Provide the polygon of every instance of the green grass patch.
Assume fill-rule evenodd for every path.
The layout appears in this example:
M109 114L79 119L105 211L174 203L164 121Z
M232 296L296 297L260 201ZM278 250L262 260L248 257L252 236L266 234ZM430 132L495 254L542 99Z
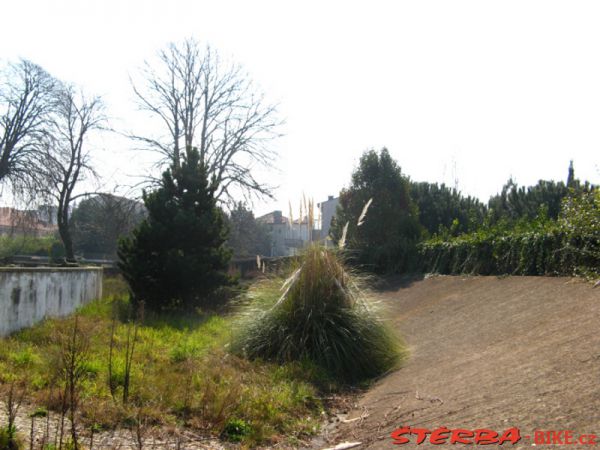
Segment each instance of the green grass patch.
M60 244L60 240L54 236L33 237L31 236L16 236L0 236L0 258L4 258L17 255L51 256L52 247Z
M316 387L311 383L309 374L296 364L283 365L246 360L228 352L234 320L226 315L147 316L137 327L130 319L130 309L119 281L107 280L104 299L89 304L77 311L77 327L86 345L80 369L82 374L79 411L84 427L112 428L136 423L141 410L147 423L188 427L217 436L224 436L251 445L284 439L300 439L318 430L322 410ZM0 340L0 385L18 380L27 386L27 398L34 406L56 411L60 408L60 393L64 386L61 358L65 332L72 322L72 318L50 319ZM130 375L130 394L126 404L122 400L126 377L128 340L130 346L136 336Z

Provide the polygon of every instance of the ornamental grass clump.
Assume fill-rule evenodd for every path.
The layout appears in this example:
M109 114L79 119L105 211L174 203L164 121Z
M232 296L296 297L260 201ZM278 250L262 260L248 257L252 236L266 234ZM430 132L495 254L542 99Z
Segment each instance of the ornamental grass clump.
M249 292L250 301L243 311L240 331L234 342L233 349L251 359L258 358L282 363L294 361L308 361L323 369L333 377L344 382L355 382L375 377L395 367L401 357L401 346L391 330L380 319L377 312L377 304L367 299L357 276L350 273L343 263L340 251L312 243L299 258L287 279L268 279L259 284Z

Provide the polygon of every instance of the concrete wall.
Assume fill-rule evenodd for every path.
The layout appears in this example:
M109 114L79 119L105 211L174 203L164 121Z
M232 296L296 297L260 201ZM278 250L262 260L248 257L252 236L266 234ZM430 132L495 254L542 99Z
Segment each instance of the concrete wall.
M102 297L102 269L94 267L60 268L36 267L38 268L0 268L0 336L4 336L25 327L31 326L46 317L68 315L78 307L92 300Z

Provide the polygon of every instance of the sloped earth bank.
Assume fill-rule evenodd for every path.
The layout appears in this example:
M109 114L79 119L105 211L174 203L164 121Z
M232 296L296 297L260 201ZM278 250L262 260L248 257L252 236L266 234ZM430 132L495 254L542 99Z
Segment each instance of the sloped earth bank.
M600 290L583 281L569 278L521 277L454 277L440 276L412 282L397 283L377 293L387 307L389 320L405 339L410 353L402 368L380 380L358 400L346 418L326 434L318 447L332 447L342 442L363 442L359 449L426 448L470 448L464 444L449 445L415 444L416 436L410 436L410 444L394 445L389 433L403 425L434 430L443 426L453 429L490 429L500 432L518 426L522 439L516 444L486 445L479 448L532 448L535 430L572 430L575 437L584 434L600 434ZM565 448L594 448L594 446L575 444ZM534 448L562 448L539 444Z

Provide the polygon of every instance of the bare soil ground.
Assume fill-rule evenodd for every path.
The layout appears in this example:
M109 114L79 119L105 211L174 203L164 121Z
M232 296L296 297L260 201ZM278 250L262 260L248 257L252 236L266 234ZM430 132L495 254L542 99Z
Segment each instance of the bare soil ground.
M348 419L360 418L352 422L341 423L325 437L329 447L344 441L360 441L368 449L469 447L462 445L414 445L415 437L411 437L411 444L394 446L389 434L400 425L433 429L441 427L470 429L485 428L500 431L517 426L523 436L534 436L534 430L571 430L576 434L600 434L600 290L581 280L565 278L523 277L458 277L440 276L412 282L397 282L377 292L387 306L389 319L404 338L410 353L402 368L380 380L360 398L349 413ZM504 444L501 448L531 448L534 439L523 439L516 445ZM571 445L567 448L592 448L589 446ZM536 448L552 448L539 444ZM482 448L500 448L488 445Z

